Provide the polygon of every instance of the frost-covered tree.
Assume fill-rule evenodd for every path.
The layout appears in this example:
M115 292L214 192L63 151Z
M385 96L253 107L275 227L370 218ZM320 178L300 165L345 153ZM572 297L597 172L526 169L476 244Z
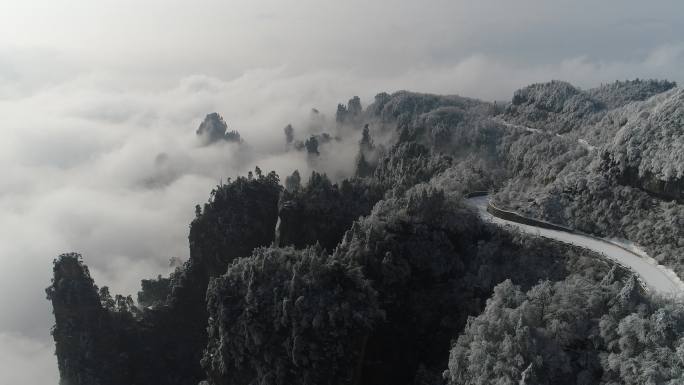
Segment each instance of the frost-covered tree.
M285 183L285 187L287 191L294 192L300 189L301 187L301 178L300 174L298 170L295 170L292 174L292 175L286 177Z
M319 249L311 248L303 250L263 248L256 250L252 257L239 260L229 268L226 274L212 282L207 293L209 316L209 342L202 363L208 375L209 383L213 385L234 384L284 384L303 385L334 384L357 384L369 334L375 325L383 320L383 312L379 309L375 292L368 281L354 265L348 265L332 259Z
M362 130L362 137L359 143L359 151L356 160L355 174L359 177L367 177L371 176L377 164L378 153L370 135L369 125L367 123Z
M294 139L294 129L292 125L291 124L287 124L289 125L285 126L284 131L286 143L288 145L292 143Z
M308 155L311 156L318 156L320 155L319 148L319 141L317 136L311 136L304 144L305 147Z

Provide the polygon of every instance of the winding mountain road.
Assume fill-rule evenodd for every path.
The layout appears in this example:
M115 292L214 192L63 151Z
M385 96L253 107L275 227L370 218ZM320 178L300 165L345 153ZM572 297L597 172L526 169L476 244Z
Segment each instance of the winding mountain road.
M661 265L651 258L639 255L609 241L580 234L542 228L515 222L496 217L487 211L489 200L488 195L466 199L467 203L475 208L482 219L502 226L511 226L523 232L552 239L582 247L598 252L635 272L650 291L667 296L684 296L684 284L674 272Z
M503 125L508 128L512 128L517 129L524 130L528 132L539 134L544 134L553 135L540 129L533 128L526 126L511 123L499 118L494 118L493 120L498 123ZM589 152L596 150L596 146L589 144L587 140L583 139L577 139L577 142ZM557 137L563 138L564 135L556 134Z

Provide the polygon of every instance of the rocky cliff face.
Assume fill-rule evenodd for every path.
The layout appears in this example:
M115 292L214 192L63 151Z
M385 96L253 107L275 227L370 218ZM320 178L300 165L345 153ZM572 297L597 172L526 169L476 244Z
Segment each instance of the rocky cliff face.
M53 268L54 276L52 285L47 290L48 299L52 302L56 323L52 331L56 344L56 351L61 378L60 385L75 384L94 385L100 383L99 376L91 371L99 364L101 356L113 357L97 336L98 330L105 329L109 326L109 321L106 313L101 306L97 290L87 268L82 263L80 256L76 254L61 255L56 261ZM111 378L117 374L103 367L104 374Z
M185 384L197 384L205 375L199 363L208 340L206 330L208 315L205 302L206 291L210 278L224 272L228 264L235 258L248 256L254 248L269 245L274 239L274 230L277 217L277 205L280 189L277 178L273 174L268 176L260 175L252 179L242 178L214 190L212 197L191 225L190 234L191 255L189 260L171 276L168 282L170 295L162 302L140 310L127 298L113 298L101 297L79 255L63 255L55 261L53 285L46 291L53 304L56 323L54 333L61 376L64 385ZM141 292L140 298L150 297Z
M204 207L200 215L192 222L189 236L191 259L206 269L209 276L215 276L224 273L229 263L236 258L248 256L255 247L268 245L273 242L278 215L278 203L281 190L278 177L273 173L264 176L259 169L257 175L250 178L241 177L212 191L212 198Z
M166 372L161 369L174 363L165 347L170 338L161 339L142 322L136 319L138 309L132 306L132 299L119 296L112 298L106 288L99 289L95 286L87 268L78 254L63 254L55 261L53 283L47 290L48 298L52 301L56 323L53 332L56 345L61 385L106 385L154 383L158 378L169 384L179 384L188 379L190 371L180 370L170 366ZM148 322L152 318L150 313L145 318ZM178 380L173 379L174 375L179 375ZM158 353L149 355L150 350Z
M666 200L675 200L684 204L684 178L675 178L664 180L649 172L640 173L638 169L633 167L628 167L622 171L618 170L608 170L615 173L619 184L626 186L630 186L641 189L653 196ZM614 167L617 166L613 164L610 166Z

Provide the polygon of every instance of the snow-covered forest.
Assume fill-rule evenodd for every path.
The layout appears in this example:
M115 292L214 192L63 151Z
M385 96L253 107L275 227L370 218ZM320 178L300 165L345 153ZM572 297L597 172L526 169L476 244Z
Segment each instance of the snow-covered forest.
M231 176L212 189L208 202L195 206L195 218L190 225L190 256L170 276L144 280L137 302L95 285L87 267L88 255L64 254L55 259L53 284L47 289L57 321L53 332L63 384L112 385L147 383L224 385L229 384L606 384L678 384L684 376L684 307L678 298L663 298L643 290L633 273L588 250L484 223L463 198L473 191L489 191L498 207L598 236L625 238L643 247L657 261L684 275L684 93L673 82L637 80L612 83L585 91L562 81L531 85L516 92L506 105L457 96L443 96L408 92L380 93L365 109L357 96L338 106L335 118L327 119L313 109L307 125L282 124L282 145L292 156L304 158L314 172L283 175L258 168L244 176ZM217 114L209 114L196 133L203 146L236 145L249 152L248 143ZM351 144L356 155L352 175L337 177L326 174L326 157Z

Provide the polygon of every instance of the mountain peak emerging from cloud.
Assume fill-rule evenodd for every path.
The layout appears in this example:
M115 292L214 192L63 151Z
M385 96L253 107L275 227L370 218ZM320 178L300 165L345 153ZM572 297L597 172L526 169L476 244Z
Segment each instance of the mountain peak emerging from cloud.
M228 126L223 117L218 112L214 112L207 115L197 130L196 133L200 140L203 146L210 145L217 142L224 141L240 143L241 139L240 135L236 130L228 131Z

